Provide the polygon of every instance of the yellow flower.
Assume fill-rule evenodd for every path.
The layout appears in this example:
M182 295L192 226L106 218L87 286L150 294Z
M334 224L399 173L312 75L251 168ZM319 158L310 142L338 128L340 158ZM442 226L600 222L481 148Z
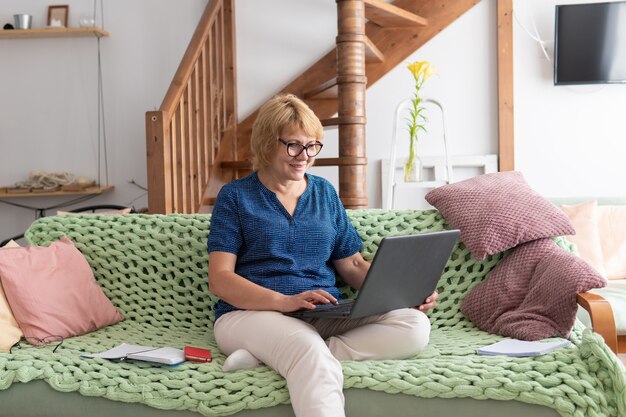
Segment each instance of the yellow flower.
M435 68L427 61L416 61L412 63L409 63L407 67L413 75L416 81L417 82L422 83L432 76L435 72Z

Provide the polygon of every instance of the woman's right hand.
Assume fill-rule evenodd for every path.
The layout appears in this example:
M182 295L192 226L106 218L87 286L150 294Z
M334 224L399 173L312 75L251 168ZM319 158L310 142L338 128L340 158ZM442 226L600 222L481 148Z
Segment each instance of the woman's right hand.
M284 296L279 311L284 312L291 312L303 309L314 309L316 304L326 304L330 303L337 304L338 300L326 291L319 289L321 290L313 290L307 291L291 296Z

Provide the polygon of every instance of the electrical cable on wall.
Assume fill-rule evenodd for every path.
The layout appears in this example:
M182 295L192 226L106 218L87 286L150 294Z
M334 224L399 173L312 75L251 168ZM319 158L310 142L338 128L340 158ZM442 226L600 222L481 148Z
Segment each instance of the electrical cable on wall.
M98 134L98 149L97 153L98 157L97 167L98 171L97 175L99 184L102 184L101 178L102 170L101 164L104 160L104 172L106 185L109 185L108 148L106 132L106 127L104 107L103 82L101 43L101 38L97 36L97 98L98 102L97 106L98 118L97 122ZM100 0L100 9L101 27L104 31L104 10L102 0ZM94 20L96 20L97 6L98 0L94 0Z
M532 15L529 11L529 14L531 22L534 32L534 34L529 31L520 21L517 16L518 15L514 11L513 16L517 24L525 31L528 36L539 44L540 48L546 59L550 63L552 63L552 60L549 55L547 49L546 45L546 41L542 40Z

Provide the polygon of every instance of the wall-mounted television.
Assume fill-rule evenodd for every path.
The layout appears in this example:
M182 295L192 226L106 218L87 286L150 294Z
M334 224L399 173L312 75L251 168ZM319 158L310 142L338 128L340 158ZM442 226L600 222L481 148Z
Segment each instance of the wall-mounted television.
M554 85L576 84L626 83L626 1L580 4L556 5L555 34Z

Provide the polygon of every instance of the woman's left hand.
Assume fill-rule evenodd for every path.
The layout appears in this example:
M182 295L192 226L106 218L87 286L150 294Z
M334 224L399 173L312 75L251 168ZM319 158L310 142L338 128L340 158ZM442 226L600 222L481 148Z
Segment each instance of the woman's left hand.
M426 313L429 310L437 306L436 300L438 299L439 295L435 290L430 296L428 296L423 304L415 308L421 311Z

